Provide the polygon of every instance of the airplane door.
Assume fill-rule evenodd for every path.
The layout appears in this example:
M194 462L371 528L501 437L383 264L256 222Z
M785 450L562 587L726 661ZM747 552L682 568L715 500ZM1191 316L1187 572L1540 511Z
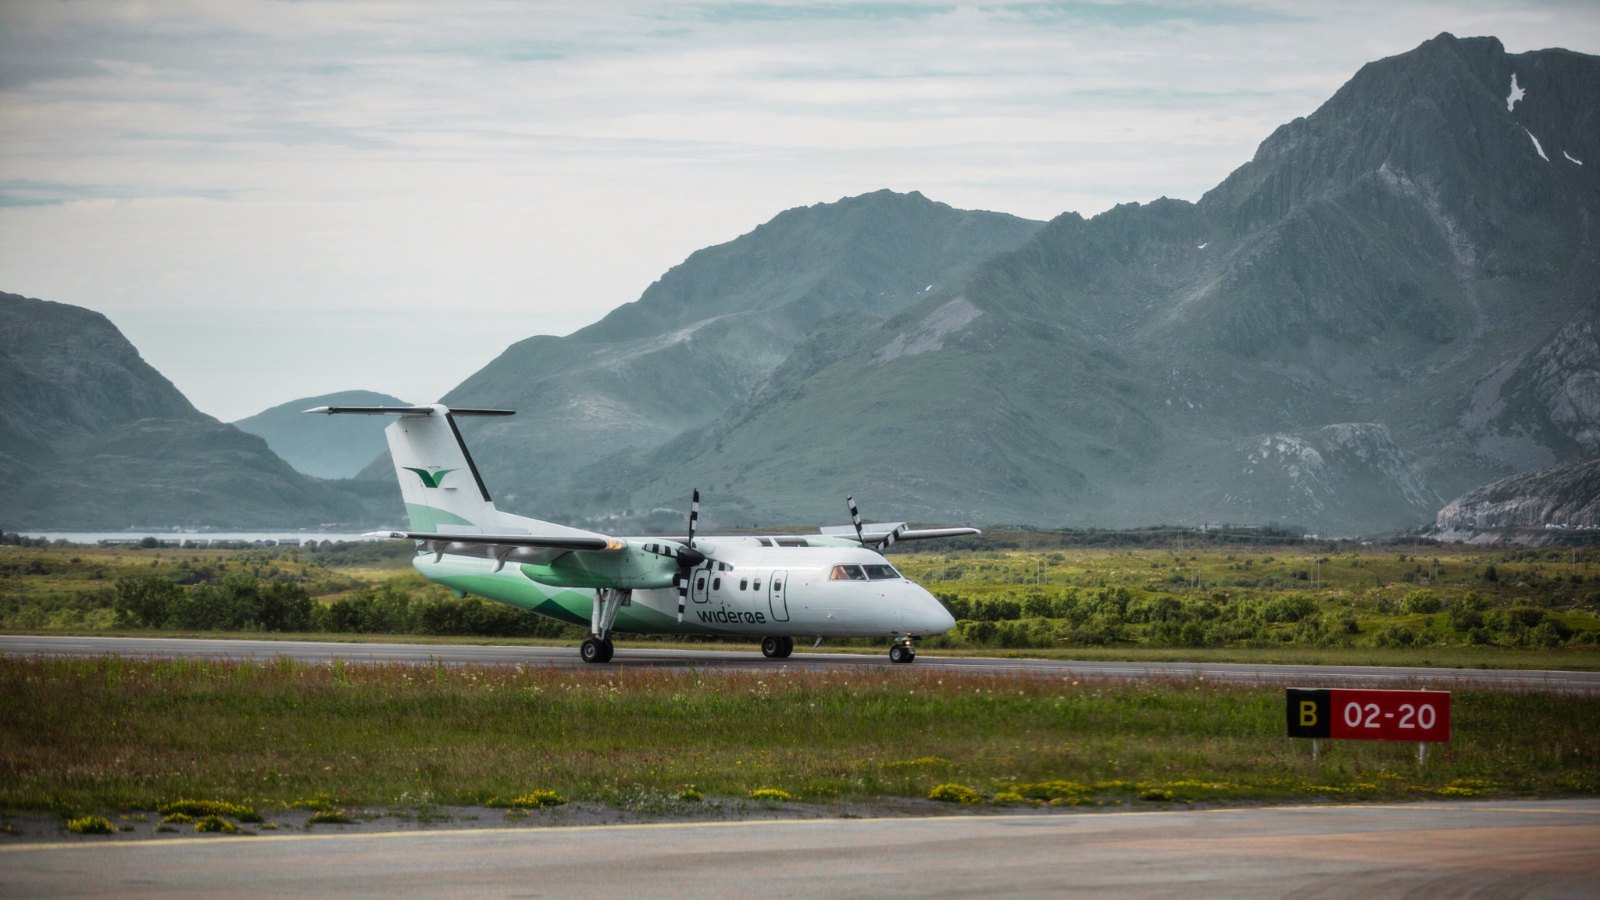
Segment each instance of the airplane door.
M786 571L776 571L771 574L769 585L769 605L771 614L774 621L788 621L789 617L785 594L788 580Z
M711 578L708 569L694 569L691 574L692 580L690 590L692 600L697 603L704 603L709 601L709 589L708 584Z

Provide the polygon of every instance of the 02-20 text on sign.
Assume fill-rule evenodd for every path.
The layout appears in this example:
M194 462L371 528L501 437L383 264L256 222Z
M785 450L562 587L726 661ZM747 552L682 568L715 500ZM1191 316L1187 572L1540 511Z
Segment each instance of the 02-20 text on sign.
M1374 690L1358 689L1310 689L1292 688L1287 690L1287 722L1289 737L1347 740L1385 740L1430 743L1449 742L1451 693L1445 691Z

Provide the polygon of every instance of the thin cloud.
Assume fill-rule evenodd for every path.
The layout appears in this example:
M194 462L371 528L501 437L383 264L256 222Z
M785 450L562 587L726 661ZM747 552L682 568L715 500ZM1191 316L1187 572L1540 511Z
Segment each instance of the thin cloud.
M290 310L305 328L345 329L363 317L428 318L445 304L466 335L481 334L481 358L440 366L432 388L392 392L431 400L512 341L535 333L564 333L601 317L699 248L731 239L786 208L887 187L958 205L1044 218L1166 196L1195 200L1248 158L1279 124L1312 111L1367 61L1405 51L1440 32L1499 35L1513 51L1560 45L1591 51L1600 46L1600 18L1578 3L992 3L521 3L468 0L444 12L429 2L162 2L4 3L0 14L0 287L141 318L215 316L211 348L250 341L218 308ZM149 327L147 355L204 408L234 418L291 398L285 377L242 365L204 375L184 345ZM333 357L305 377L323 390L378 385ZM384 338L404 358L425 357L427 341Z

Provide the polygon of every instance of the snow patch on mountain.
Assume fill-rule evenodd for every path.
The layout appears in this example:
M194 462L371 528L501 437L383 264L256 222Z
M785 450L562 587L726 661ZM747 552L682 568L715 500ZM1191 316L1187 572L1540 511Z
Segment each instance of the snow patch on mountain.
M1524 128L1525 133L1527 133L1535 148L1539 156L1547 162L1550 161L1537 137L1532 134L1528 129Z
M1506 99L1507 108L1508 112L1514 111L1514 107L1516 103L1524 98L1526 91L1519 86L1516 72L1511 75L1510 87L1510 91Z

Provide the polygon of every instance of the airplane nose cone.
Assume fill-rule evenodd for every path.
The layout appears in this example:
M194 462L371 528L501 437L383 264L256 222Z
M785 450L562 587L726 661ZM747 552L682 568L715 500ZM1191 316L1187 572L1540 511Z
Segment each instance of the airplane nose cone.
M909 607L914 621L912 630L923 635L932 635L945 633L954 627L955 621L953 617L938 599L924 589L918 587L914 601Z

